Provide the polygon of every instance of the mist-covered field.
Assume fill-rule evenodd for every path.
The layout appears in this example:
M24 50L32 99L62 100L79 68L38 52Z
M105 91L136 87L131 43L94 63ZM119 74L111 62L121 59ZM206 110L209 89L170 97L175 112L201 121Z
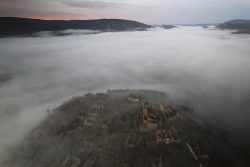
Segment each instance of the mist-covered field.
M110 32L94 34L82 34L78 31L68 36L51 36L41 33L41 37L0 38L0 157L4 154L8 146L12 146L19 142L22 138L46 116L46 109L50 109L59 105L64 101L76 95L82 95L88 92L103 92L109 89L147 89L163 91L167 93L171 99L177 103L186 105L193 108L196 115L202 120L204 124L222 132L229 140L238 145L250 148L250 48L250 35L240 35L232 34L228 31L223 31L210 28L206 29L199 27L181 27L170 30L154 29L149 31L129 32Z

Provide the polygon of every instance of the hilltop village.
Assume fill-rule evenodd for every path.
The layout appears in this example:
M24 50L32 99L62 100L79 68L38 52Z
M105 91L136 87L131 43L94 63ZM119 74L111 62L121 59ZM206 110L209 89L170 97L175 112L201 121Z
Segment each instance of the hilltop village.
M190 112L186 107L173 104L169 101L167 95L161 92L142 90L110 90L105 93L87 94L82 97L76 97L53 110L47 110L48 115L46 119L29 134L20 145L12 149L8 159L4 162L3 166L20 167L107 167L115 166L120 167L209 167L215 167L248 166L248 160L244 155L228 145L221 139L210 134L208 130L191 119L189 117Z

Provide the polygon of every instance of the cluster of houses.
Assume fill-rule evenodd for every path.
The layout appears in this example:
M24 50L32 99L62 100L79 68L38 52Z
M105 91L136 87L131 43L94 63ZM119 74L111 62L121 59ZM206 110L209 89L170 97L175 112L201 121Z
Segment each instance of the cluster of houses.
M161 104L159 108L158 108L150 106L149 103L145 102L141 108L141 113L140 111L141 117L141 122L142 122L141 126L141 130L151 130L156 133L155 134L156 142L159 143L164 143L168 144L173 143L180 143L181 141L178 135L178 131L174 127L173 125L169 125L167 121L169 119L176 116L176 112L173 111L170 106L162 106Z
M178 130L171 124L171 120L184 119L183 113L178 112L171 108L171 106L165 105L166 106L161 105L157 106L151 105L147 102L141 103L140 99L135 97L128 97L127 100L132 103L137 103L140 105L139 118L139 129L144 132L146 131L152 133L154 137L156 144L165 143L163 144L168 144L181 143L181 139L180 139ZM205 154L201 154L196 147L191 146L189 143L185 143L192 156L197 162L199 165L199 167L206 167L208 163L208 156ZM89 113L88 116L79 117L83 125L90 126L95 126L97 122L97 114ZM130 148L134 148L137 142L137 133L133 133L128 135L125 142ZM158 167L162 167L162 157L160 156L154 160L154 165L152 166ZM108 133L109 129L106 125L101 125L101 134L105 136ZM92 107L98 111L102 111L104 105L98 102Z

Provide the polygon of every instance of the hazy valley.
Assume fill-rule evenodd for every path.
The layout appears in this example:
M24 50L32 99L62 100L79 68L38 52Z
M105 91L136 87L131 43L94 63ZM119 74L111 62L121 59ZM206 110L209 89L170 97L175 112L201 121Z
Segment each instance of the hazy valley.
M221 30L214 27L206 27L178 26L172 29L154 28L144 31L106 32L99 33L89 30L87 34L82 30L70 30L70 35L64 36L52 36L48 33L42 34L36 37L22 37L0 38L0 60L0 109L0 157L5 154L9 147L17 144L35 127L47 116L46 110L55 108L65 101L74 96L82 95L88 92L105 92L109 89L147 89L165 92L172 103L186 106L193 110L193 119L211 129L211 133L220 134L229 143L249 154L250 144L249 121L250 79L249 70L250 36L246 34L233 34L231 30Z

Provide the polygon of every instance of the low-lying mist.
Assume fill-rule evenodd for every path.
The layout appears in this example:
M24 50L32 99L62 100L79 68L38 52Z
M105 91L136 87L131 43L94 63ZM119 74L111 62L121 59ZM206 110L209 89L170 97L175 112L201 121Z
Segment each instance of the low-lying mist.
M105 91L109 89L152 89L166 92L175 102L193 107L195 113L205 124L223 132L228 139L249 149L250 142L250 108L250 35L234 35L227 31L222 31L214 29L205 29L198 27L181 27L169 30L154 29L149 31L129 32L110 32L86 35L52 36L46 36L31 38L0 38L0 149L0 158L7 148L19 142L28 131L39 123L46 115L46 109L55 107L74 95L82 95L87 92Z

